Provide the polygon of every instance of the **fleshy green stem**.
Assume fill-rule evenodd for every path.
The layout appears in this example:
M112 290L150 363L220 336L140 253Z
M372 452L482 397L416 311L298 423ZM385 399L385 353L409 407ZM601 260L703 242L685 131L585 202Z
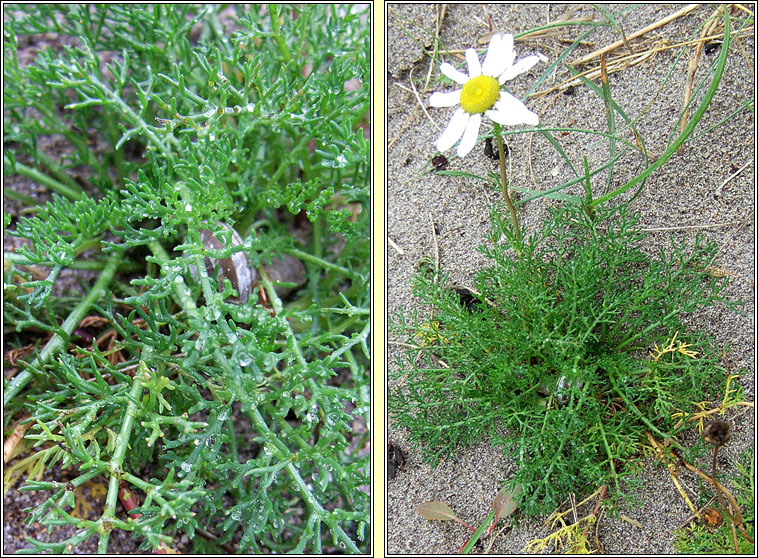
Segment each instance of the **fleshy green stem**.
M53 267L55 264L51 261L39 262L30 260L15 252L3 252L3 258L7 262L22 266L28 266L33 265L43 267ZM102 271L107 264L107 261L83 260L76 260L66 267L69 269L85 270L96 271ZM131 262L127 261L119 264L118 271L125 272L132 272L140 270L144 267L144 264L140 264L136 262ZM9 194L6 190L5 195Z
M521 235L516 211L508 193L504 146L502 138L502 127L496 123L494 125L495 136L497 141L499 157L501 177L502 189L503 195L510 211L514 226L515 233L517 241L520 243L521 239Z
M620 389L612 373L608 375L608 377L614 390L626 404L628 409L634 414L653 432L663 439L667 439L671 441L671 445L682 451L685 451L683 447L679 444L673 436L665 433L658 429L626 396Z
M303 261L311 263L324 269L338 273L350 278L356 278L356 274L348 269L328 261L313 254L294 248L286 248L282 251Z
M607 455L610 468L615 485L616 490L619 495L621 493L621 489L619 485L619 476L616 470L614 463L614 456L609 444L602 424L602 420L597 420L596 423L600 432Z
M144 385L141 380L145 379L149 373L145 362L149 359L153 348L146 346L143 352L140 364L140 371L135 374L129 396L125 416L121 425L121 429L116 440L114 453L109 464L110 474L109 486L104 513L101 519L108 520L116 517L115 511L122 469L131 436L134 423L140 412L138 405L139 397ZM110 530L104 530L99 538L98 547L98 553L107 553Z
M68 342L68 337L86 315L92 306L105 292L117 269L123 257L123 253L119 251L111 255L99 278L89 292L69 315L60 328L66 333L66 339L57 333L48 342L30 367L37 368L44 366L53 356L65 348ZM12 379L6 386L4 390L4 405L8 405L11 400L21 391L32 378L31 372L27 368Z
M60 194L72 200L80 200L84 197L81 188L77 190L69 185L63 183L34 168L30 167L18 162L12 168L16 173L20 175L38 182L46 186L51 190ZM10 167L11 163L10 159L4 155L4 164ZM34 203L39 205L39 202Z
M285 39L280 32L280 24L279 20L280 14L278 7L274 5L269 5L269 10L274 37L280 52L285 62L288 63L292 60L291 52L287 44Z

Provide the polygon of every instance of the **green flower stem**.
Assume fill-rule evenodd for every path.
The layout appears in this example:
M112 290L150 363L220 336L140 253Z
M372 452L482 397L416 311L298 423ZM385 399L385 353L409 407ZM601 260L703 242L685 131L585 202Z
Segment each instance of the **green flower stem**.
M41 368L56 354L67 347L69 337L97 300L104 294L116 271L123 257L123 253L119 251L112 254L98 279L89 292L69 315L60 328L65 332L66 338L56 333L48 342L31 365L30 368ZM4 405L8 405L32 378L31 372L27 368L12 379L6 386L4 392Z
M26 210L22 210L23 213L29 213L38 211L41 207L39 200L23 194L9 188L4 188L3 193L4 197L16 200L25 206L26 206ZM6 160L6 172L10 173L9 167L7 165L7 158Z
M238 442L236 436L229 436L228 441L229 453L232 460L235 463L239 461ZM234 424L233 417L230 415L226 422L227 431L232 432L234 431Z
M351 278L355 278L357 274L344 267L340 266L318 257L318 256L305 252L295 248L288 248L283 250L286 253L303 261L315 264L323 269L336 272Z
M260 271L261 277L261 284L265 289L273 308L279 323L284 329L284 334L288 342L292 342L292 348L297 361L303 368L307 368L307 363L303 355L294 333L286 319L282 316L283 306L281 300L276 293L273 283L265 270L261 267ZM318 391L318 389L314 389L314 393Z
M589 384L587 382L582 389L582 393L574 412L575 414L579 415L588 391ZM554 458L549 467L542 480L543 485L547 485L551 476L552 471L555 467L557 462ZM561 455L566 442L568 441L569 437L564 435L561 440L555 455ZM546 427L548 414L545 412L545 420L543 423L542 436L547 437L551 435ZM575 357L573 368L575 370L580 357ZM573 396L571 402L571 406L573 409ZM547 489L544 493L547 494Z
M84 188L69 174L70 171L61 164L60 160L56 160L44 153L37 151L36 156L41 164L45 167L53 177L62 183L68 185L74 190L79 192L83 195L85 192Z
M285 62L288 63L292 60L292 56L285 39L280 32L279 15L279 10L277 5L271 4L269 6L269 10L272 28L279 50Z
M198 317L198 310L193 298L191 296L188 288L183 280L174 283L174 291L178 300L177 301L183 309L189 316ZM153 241L147 244L154 256L160 259L164 263L171 259L161 244L157 241Z
M499 158L501 177L503 195L510 211L514 226L517 241L520 243L521 239L521 235L516 210L510 198L508 191L504 149L502 137L502 127L496 123L494 125L494 130L498 145Z
M615 391L625 403L628 409L632 411L646 426L663 439L667 439L671 440L671 445L682 451L686 451L676 440L672 435L668 435L659 430L651 421L646 418L643 414L625 395L619 388L615 378L612 373L608 373L608 377Z
M606 452L608 456L608 460L613 479L617 493L621 495L622 491L619 485L618 474L615 468L613 454L609 444L602 424L602 420L598 420L596 423L600 432Z
M153 347L145 346L140 363L140 370L135 373L132 385L127 399L128 403L125 416L115 443L115 450L109 463L110 475L109 485L105 508L100 520L106 520L116 517L115 510L117 500L122 468L131 435L134 422L140 411L138 404L143 387L142 380L148 372L145 361L149 359ZM107 552L110 529L102 529L98 544L98 553L105 554Z
M313 224L312 232L313 246L313 255L318 258L321 259L323 255L323 241L324 219L323 217L319 217ZM318 286L320 274L318 273L310 273L310 288L316 304L320 305L318 290Z
M154 127L148 125L144 120L141 115L136 112L119 96L118 92L113 90L94 75L89 74L88 79L88 83L93 87L94 91L100 98L98 99L89 99L82 102L69 104L65 108L70 109L74 109L92 104L99 105L110 103L113 105L112 109L119 114L127 122L133 125L135 129L133 133L141 132L148 139L151 148L155 149L172 161L173 157L170 149L162 139L153 131ZM128 137L125 133L119 142L123 142ZM122 147L117 144L113 149ZM90 151L85 148L85 152Z
M196 319L200 319L200 313L195 303L185 282L182 280L174 283L174 292L177 302L189 316ZM200 280L206 293L206 299L211 300L214 295L210 289L209 280L204 266L202 257L198 255L195 264L198 270L200 276ZM160 259L162 264L171 259L161 244L157 241L153 241L147 245L156 257ZM230 370L230 374L242 374L239 363L230 363L218 347L214 352L214 356L220 365L226 367L230 367L234 366L238 369L235 371ZM225 320L219 319L217 322L225 334L233 333ZM263 382L262 372L258 371L254 373L256 382Z
M21 255L15 252L3 252L4 261L18 265L25 266L34 265L44 267L52 267L55 265L52 261L40 262L33 262L28 260ZM70 269L97 271L102 271L107 264L107 262L87 260L76 260L66 267ZM121 272L131 272L143 269L144 265L134 262L121 262L118 266L117 270ZM4 193L8 196L8 190Z
M276 293L273 283L268 275L263 268L260 269L261 279L261 284L265 289L274 310L277 320L284 330L284 335L295 356L296 361L305 369L307 368L307 362L298 343L294 332L287 319L282 315L283 311L283 306L281 300ZM313 393L324 392L323 388L317 385L313 379L308 379L307 384ZM325 402L317 400L323 407Z
M35 154L35 162L39 162L39 167L45 167L54 180L67 186L75 192L78 192L78 197L70 198L75 200L80 199L84 192L82 186L78 183L69 175L67 170L58 162L44 153L38 151ZM64 195L68 195L64 192L58 192ZM7 158L4 157L7 166Z
M616 351L619 351L650 332L657 328L664 323L671 317L681 312L683 310L677 309L673 310L662 319L650 325L641 331L632 336L621 343L616 347ZM611 333L615 331L619 324L624 322L619 321L614 329Z
M194 301L185 282L182 280L174 283L174 293L179 304L188 315L199 320L200 313L197 306ZM165 263L171 259L161 244L156 241L147 244L154 255ZM209 290L208 282L208 278L201 258L199 255L196 264L202 281ZM221 366L228 367L234 366L225 357L218 347L214 352L214 356ZM216 322L220 325L226 334L232 333L227 323L223 319ZM256 382L262 382L263 378L259 370L255 375ZM237 368L236 372L230 369L230 374L240 374L239 363L234 364ZM212 297L213 295L209 292L207 296Z
M663 165L681 147L692 133L704 114L711 102L719 85L726 66L726 59L728 54L730 42L730 23L728 13L724 9L724 20L725 24L723 41L720 54L712 81L703 99L686 127L683 131L656 162L651 165L631 181L617 189L591 202L589 206L593 208L619 195L638 184Z
M72 200L77 201L82 199L84 194L81 189L78 190L69 185L63 183L33 168L17 162L12 166L8 157L4 155L4 163L7 168L11 168L18 174L44 185L51 190L60 194ZM34 203L39 206L39 201Z

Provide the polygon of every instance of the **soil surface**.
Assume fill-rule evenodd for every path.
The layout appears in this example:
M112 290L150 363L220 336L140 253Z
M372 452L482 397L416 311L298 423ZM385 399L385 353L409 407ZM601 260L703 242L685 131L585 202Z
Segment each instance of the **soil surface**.
M471 286L474 274L488 262L476 249L488 234L490 208L503 202L500 192L465 177L435 175L431 161L437 154L435 144L455 109L430 108L427 101L434 90L452 90L452 86L439 86L439 62L448 61L465 71L462 54L467 47L485 48L491 31L517 33L558 20L573 8L568 5L448 4L439 24L440 50L450 50L435 61L430 59L442 5L389 5L387 39L388 98L387 103L387 271L388 321L400 311L428 313L411 294L411 279L419 259L434 257L434 222L441 270L455 284ZM717 242L720 249L714 265L730 273L729 296L747 301L741 315L717 305L689 318L688 326L706 331L725 352L724 364L737 374L747 402L754 400L755 126L752 110L727 118L754 95L754 40L751 34L733 42L723 79L710 106L690 141L651 177L633 205L642 215L640 227L652 231L647 248L652 255L669 244L671 238L692 242L697 232ZM391 554L429 554L456 553L470 535L458 522L425 521L414 511L418 504L437 500L449 504L458 516L475 527L484 519L498 490L517 466L484 440L433 468L424 463L422 450L411 448L407 432L389 420L388 441L402 450L405 460L387 486L387 552ZM652 153L659 156L678 129L691 50L663 50L608 78L615 101L634 119ZM619 510L636 523L603 517L597 533L606 553L631 554L675 553L673 531L689 522L692 515L664 467L651 458L642 474L641 505ZM509 135L511 154L510 182L534 190L546 190L567 181L571 171L541 134ZM564 95L562 89L525 100L544 126L608 130L603 101L585 86L576 86L573 95ZM699 36L700 27L718 7L706 5L630 42L635 53ZM723 417L733 426L732 438L719 455L720 479L735 477L734 458L755 445L754 410L743 406ZM529 541L549 535L543 518L521 519L518 525L507 529L494 540L491 553L521 553ZM571 29L516 42L517 59L540 51L552 64L587 27ZM682 9L684 5L646 4L627 11L616 19L627 36ZM586 156L591 167L608 158L607 143L589 140L585 134L558 138L574 162ZM448 169L485 175L498 164L484 156L482 142L463 160L448 150ZM559 203L543 198L521 205L518 215L525 235L537 230L549 205ZM619 30L607 26L594 34L565 61L569 62L620 39ZM548 64L542 64L506 84L516 96L522 97ZM618 165L612 187L619 187L642 171L641 160L632 158ZM718 46L701 54L694 81L698 85L720 53ZM388 367L396 371L402 352L397 342L408 342L389 333ZM683 473L679 476L690 498L697 502L700 485L694 476ZM589 4L575 10L570 18L602 18ZM547 90L571 76L564 68L537 90ZM614 5L607 8L617 14L629 6ZM698 104L708 83L693 95ZM610 54L609 59L629 52L622 48ZM480 136L492 126L485 118ZM592 187L604 188L605 176ZM695 433L682 442L693 443Z

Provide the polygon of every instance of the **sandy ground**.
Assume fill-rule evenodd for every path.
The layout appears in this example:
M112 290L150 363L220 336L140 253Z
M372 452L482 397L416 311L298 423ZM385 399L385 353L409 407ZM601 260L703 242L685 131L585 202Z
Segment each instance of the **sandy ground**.
M414 85L426 107L439 75L439 68L422 49L432 47L439 5L390 5L388 15L388 91L387 232L392 243L387 248L388 316L417 307L409 286L416 262L433 254L431 220L437 225L441 269L456 283L471 286L474 273L488 262L475 250L488 231L490 206L501 202L501 193L466 178L441 176L430 172L435 143L455 109L428 108L427 117L413 93ZM646 229L667 228L650 236L650 253L668 244L670 238L692 240L699 231L721 246L715 265L732 273L728 294L748 301L742 316L716 306L691 318L691 327L707 331L721 348L729 347L726 360L732 369L745 372L739 381L747 401L754 401L754 236L755 124L752 111L746 111L688 143L653 176L635 203ZM483 520L497 491L516 466L485 440L433 468L423 463L421 451L410 448L406 432L389 422L387 438L405 451L407 464L387 486L387 552L391 554L453 554L469 538L466 529L453 522L426 522L415 512L415 505L437 499L448 503L466 522L476 525ZM689 53L676 62L679 49L661 52L641 63L609 78L615 100L631 117L637 117L652 102L637 123L651 152L662 153L681 111ZM673 553L673 534L691 515L664 468L650 459L643 474L642 506L620 510L642 526L604 517L598 535L607 553ZM494 29L516 33L556 20L568 11L569 5L450 5L438 33L445 48L462 51L489 33L488 17ZM512 184L543 190L567 181L570 171L540 134L510 135ZM719 90L695 135L723 120L746 101L754 99L754 40L748 37L733 45ZM558 92L526 102L545 126L568 126L604 130L607 126L601 100L585 87L578 87L571 97ZM754 414L751 409L727 414L734 434L719 460L723 479L734 474L733 460L743 450L754 447ZM644 37L644 44L665 40L674 43L692 36L717 7L706 6ZM549 534L540 518L524 521L495 540L492 553L520 553L528 541ZM643 5L618 18L627 35L681 9L682 5ZM580 31L574 28L559 35L515 43L518 58L539 50L553 62L569 45L558 38L577 38ZM607 144L592 141L583 136L560 138L576 165L586 155L592 167L607 158ZM450 169L484 174L495 167L479 145L463 160L449 150ZM520 219L526 234L537 229L549 202L545 198L521 206ZM572 60L619 39L619 31L607 27L590 36L591 45L582 46L570 56ZM625 183L641 171L640 161L631 157L618 167L615 186ZM545 64L507 84L518 97L524 94ZM696 76L699 80L721 52L717 49L701 59ZM389 333L388 367L395 370L400 352ZM681 475L686 489L697 502L698 482L691 476ZM602 17L585 4L573 17ZM432 64L429 90L421 91ZM569 75L560 70L550 86ZM728 177L745 165L744 170L724 185ZM658 96L657 90L668 75L670 79ZM615 4L609 7L615 14L625 7ZM461 65L448 54L442 59ZM719 224L695 231L692 227Z

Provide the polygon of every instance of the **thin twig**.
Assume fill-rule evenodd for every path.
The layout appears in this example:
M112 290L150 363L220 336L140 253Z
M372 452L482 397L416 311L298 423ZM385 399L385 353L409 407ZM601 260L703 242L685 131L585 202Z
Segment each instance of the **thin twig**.
M646 435L651 444L654 448L660 460L664 462L666 466L672 481L689 508L698 520L700 520L700 515L697 509L687 495L678 479L675 466L666 456L663 446L647 431Z
M643 528L643 525L639 522L625 515L621 514L619 515L620 519L638 528Z
M433 243L434 247L434 280L435 286L438 282L439 270L439 247L436 235L436 231L435 224L432 218L431 214L428 215L431 226Z
M569 496L569 499L574 522L574 524L578 523L578 516L576 508L576 499L575 494L571 493Z
M684 226L670 227L644 228L639 229L640 231L645 232L673 231L686 230L709 229L732 226L741 223L741 221L729 221L731 222L709 224Z
M688 516L686 520L682 521L677 527L677 529L682 529L688 525L694 520L698 519L697 515L691 514L693 515ZM715 496L709 499L700 509L705 509L713 505L716 499ZM641 523L638 527L642 527ZM622 520L624 519L622 516Z
M413 92L420 106L424 113L435 128L439 131L440 127L436 124L429 114L424 105L419 94L416 89L412 79L412 75L414 68L413 66L409 72L409 82L413 90Z
M720 195L725 185L731 181L735 178L746 168L753 165L753 162L749 162L744 165L728 177L714 192L714 196Z
M443 4L441 7L437 6L437 12L434 42L434 48L428 70L426 79L423 90L426 91L428 87L431 77L432 69L437 58L439 46L439 35L442 23L446 14L447 5Z
M754 213L754 210L751 210L750 214L743 220L739 226L735 231L729 238L726 243L720 246L716 253L714 255L711 261L714 261L716 257L721 251L724 247L729 246L736 236L748 222L750 222L752 217Z
M387 241L389 245L397 251L400 255L404 255L404 251L388 236L387 237Z
M594 536L596 548L600 554L605 554L604 548L599 538L599 528L602 517L603 518L605 511L604 506L600 511L595 522L595 532Z

